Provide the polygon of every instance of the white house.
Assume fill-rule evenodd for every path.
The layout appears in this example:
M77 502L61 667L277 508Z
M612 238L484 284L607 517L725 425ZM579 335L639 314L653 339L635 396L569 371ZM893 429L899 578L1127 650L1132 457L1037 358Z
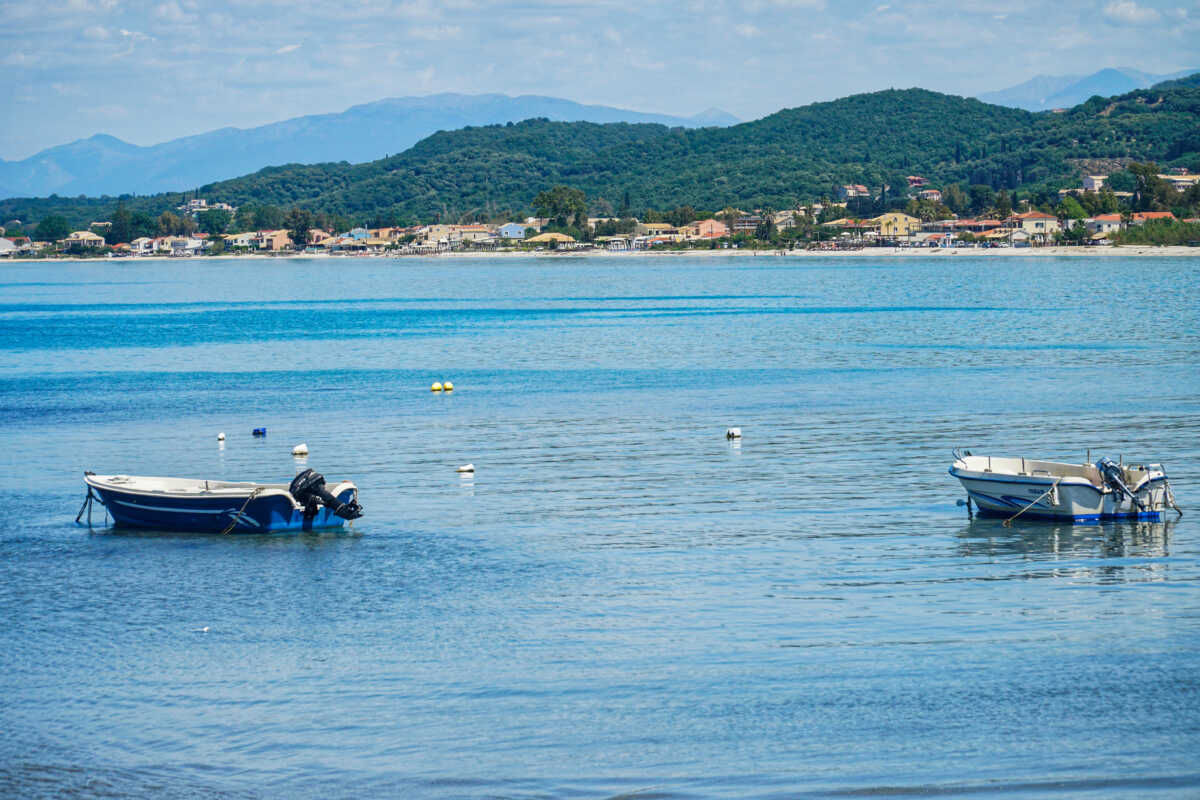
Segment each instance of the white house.
M130 249L132 254L137 255L147 255L153 253L154 249L154 239L147 237L138 237L130 242Z
M1105 234L1122 229L1123 225L1122 219L1120 214L1110 213L1095 216L1084 220L1085 226L1089 233L1093 235L1100 233Z

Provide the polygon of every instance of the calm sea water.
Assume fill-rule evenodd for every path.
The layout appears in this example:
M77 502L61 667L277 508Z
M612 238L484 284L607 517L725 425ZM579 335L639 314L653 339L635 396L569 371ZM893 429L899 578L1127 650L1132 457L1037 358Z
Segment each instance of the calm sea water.
M1200 260L930 257L905 259L671 258L92 263L0 266L0 458L7 512L0 528L0 795L30 797L857 797L862 796L1197 797L1200 788ZM226 537L141 534L75 527L84 471L282 481L297 470L289 449L304 440L312 468L358 482L367 516L344 533ZM1102 454L1164 461L1187 516L1164 524L1060 525L969 520L948 467L952 449L1077 460ZM453 395L431 394L430 382L450 379Z

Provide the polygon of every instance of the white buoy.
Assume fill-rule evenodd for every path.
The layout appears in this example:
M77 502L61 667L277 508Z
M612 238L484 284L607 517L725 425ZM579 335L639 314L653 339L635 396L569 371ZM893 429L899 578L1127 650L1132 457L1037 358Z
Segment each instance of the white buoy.
M291 451L293 456L306 456L310 453L306 443L302 443L295 446Z
M446 381L442 384L444 391L449 392L453 391L454 387L453 383L449 381Z
M473 464L464 464L466 465L459 466L456 470L456 472L461 473L475 473L475 468Z
M442 383L438 382L434 382L431 386L431 392L439 392L443 391L443 387Z
M227 438L224 432L220 432L217 436L217 440L219 441L223 441Z
M740 427L732 427L727 429L726 434L726 438L730 440L739 439L743 436Z

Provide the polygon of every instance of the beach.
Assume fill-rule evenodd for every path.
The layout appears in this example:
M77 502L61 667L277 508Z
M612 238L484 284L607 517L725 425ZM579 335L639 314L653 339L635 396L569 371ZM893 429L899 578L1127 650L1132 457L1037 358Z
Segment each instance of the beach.
M383 253L367 256L338 255L321 253L294 253L228 254L174 258L137 257L97 258L63 257L31 259L12 259L6 263L86 262L109 262L156 261L181 262L223 260L243 260L389 258L405 260L427 258L503 259L541 257L655 258L662 257L734 258L759 257L809 258L813 257L854 258L886 257L919 258L949 256L986 257L1058 257L1179 258L1200 257L1200 247L1171 246L1071 247L1050 246L1033 248L934 248L876 247L841 250L772 250L747 248L631 251L612 251L596 249L571 249L524 251L487 251L461 250L432 254L413 254Z

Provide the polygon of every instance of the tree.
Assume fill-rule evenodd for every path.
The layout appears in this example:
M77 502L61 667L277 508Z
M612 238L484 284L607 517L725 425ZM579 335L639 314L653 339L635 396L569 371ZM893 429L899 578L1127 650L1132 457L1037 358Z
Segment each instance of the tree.
M980 213L992 207L995 202L994 192L990 186L983 184L975 184L970 186L968 192L970 199L970 210L975 213Z
M256 207L249 205L244 205L239 208L234 221L234 232L244 232L256 230Z
M133 217L123 202L119 202L111 217L111 225L105 236L106 244L129 243L133 238Z
M232 221L232 215L230 211L223 209L210 209L197 213L197 220L200 230L215 237L225 233Z
M968 197L959 184L956 183L947 185L943 191L943 202L953 213L958 214L966 211L969 207L970 202Z
M672 225L678 227L689 224L698 218L696 210L690 206L680 206L665 215L666 221Z
M1097 211L1100 213L1113 213L1117 211L1119 207L1118 199L1113 190L1106 185L1101 188L1097 198Z
M538 216L549 218L556 227L567 227L569 218L573 216L577 227L585 227L587 207L586 196L583 191L563 185L557 185L551 189L540 192L533 200L533 205Z
M180 217L169 211L165 211L158 217L158 232L160 236L170 236L176 234L180 225Z
M67 237L71 231L68 220L63 215L51 215L42 219L37 225L35 238L40 241L55 241Z
M910 199L905 208L905 213L918 218L925 222L942 219L946 219L950 216L951 212L947 206L931 200L920 198Z
M295 248L302 249L306 246L309 232L313 227L313 216L310 211L294 208L287 215L286 224Z
M1108 176L1105 182L1104 188L1109 189L1114 192L1134 192L1137 187L1137 181L1134 175L1130 172L1123 170L1115 172Z
M1003 220L1012 214L1012 203L1009 195L1005 190L1000 190L995 197L995 205L998 217Z
M276 230L282 227L284 223L284 214L282 210L275 206L271 205L267 205L259 207L255 210L254 219L254 227L258 230Z
M1078 220L1085 219L1087 214L1081 205L1073 196L1066 195L1060 204L1060 216L1067 219Z
M150 214L144 211L137 211L132 214L131 225L131 240L140 237L152 237L156 234L157 228L157 223L154 217Z

